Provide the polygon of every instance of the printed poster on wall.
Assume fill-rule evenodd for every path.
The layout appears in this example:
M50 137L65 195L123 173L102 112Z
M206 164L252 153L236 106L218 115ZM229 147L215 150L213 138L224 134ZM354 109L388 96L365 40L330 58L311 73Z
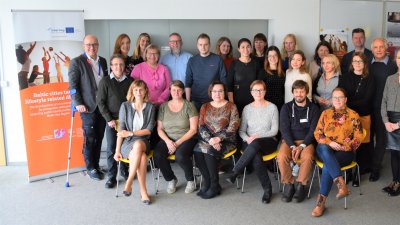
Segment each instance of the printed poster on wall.
M387 35L388 51L391 58L394 58L394 55L397 48L400 48L400 12L388 12L386 26L387 24Z
M336 29L322 29L320 33L320 41L324 40L328 42L331 46L333 50L333 54L338 57L339 60L341 60L343 56L347 53L348 49L348 33L346 30Z
M29 181L33 181L59 175L65 174L67 169L71 115L71 101L68 86L68 70L70 59L82 53L82 41L84 37L84 26L83 11L13 11L13 17L16 43L15 48L18 67L18 81L19 85L27 155ZM81 152L83 141L83 133L80 119L75 119L72 131L71 166L71 171L79 171L84 169L84 162Z

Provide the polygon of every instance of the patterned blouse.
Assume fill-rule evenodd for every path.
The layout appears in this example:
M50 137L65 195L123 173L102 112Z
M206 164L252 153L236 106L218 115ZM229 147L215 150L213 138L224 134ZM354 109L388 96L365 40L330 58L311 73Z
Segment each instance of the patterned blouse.
M236 148L236 133L239 126L239 116L237 108L233 103L227 102L224 106L217 108L212 106L211 103L207 103L203 104L200 110L199 123L199 133L200 137L198 143L194 149L194 151L201 152L212 155L215 157L220 158L226 153ZM222 146L220 151L218 151L211 146L208 142L212 137L217 137L221 138L222 142L221 141Z
M332 107L324 111L323 111L319 119L314 135L316 139L319 144L325 144L329 145L333 141L345 147L345 151L353 151L357 150L363 139L363 133L361 124L359 119L359 115L354 111L346 107L344 110L336 110Z

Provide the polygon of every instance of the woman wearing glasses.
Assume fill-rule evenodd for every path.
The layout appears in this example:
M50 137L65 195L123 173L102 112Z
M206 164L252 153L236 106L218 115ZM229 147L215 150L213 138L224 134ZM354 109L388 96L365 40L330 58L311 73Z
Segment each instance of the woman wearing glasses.
M163 65L158 63L160 55L160 52L158 46L152 44L147 46L144 53L145 55L145 62L139 64L135 66L131 73L131 77L132 77L136 80L140 79L145 81L149 88L150 97L149 98L149 102L154 103L158 107L163 103L167 101L170 95L169 87L171 80L169 71L167 67Z
M239 59L233 61L229 69L227 79L228 98L231 102L236 104L240 115L244 107L252 101L252 97L250 94L250 85L254 80L261 79L260 68L259 64L256 60L251 58L252 49L250 40L246 38L241 38L238 43L238 50L240 54Z
M266 86L264 82L260 80L255 80L250 87L254 101L246 106L243 111L239 133L244 142L243 147L244 151L243 154L233 169L233 175L226 180L229 182L234 183L237 177L244 169L248 164L252 163L253 167L256 171L258 177L264 192L262 198L262 202L266 204L270 202L272 191L271 183L267 171L266 163L262 161L262 156L273 152L277 147L278 143L275 137L277 135L279 124L279 115L277 107L272 103L264 99L266 91Z
M344 89L336 87L332 93L332 107L322 112L317 125L314 135L315 138L318 143L316 150L319 158L324 164L322 171L322 176L320 184L320 192L317 199L317 204L312 212L312 216L317 217L322 216L325 209L325 203L333 183L337 184L338 192L335 198L340 199L350 194L350 192L345 182L341 173L341 167L348 165L353 161L355 152L363 139L363 133L361 124L357 113L346 106L347 99Z
M239 117L237 109L235 105L225 99L225 85L219 81L214 81L209 87L208 92L213 101L203 104L200 110L199 119L199 141L194 149L194 154L196 163L203 177L203 184L201 190L196 194L204 199L214 198L221 193L221 187L219 183L219 178L218 169L219 163L224 154L236 148L236 134L239 124Z
M371 106L375 88L374 80L369 75L368 62L367 58L362 52L355 52L352 58L349 72L341 77L338 86L343 88L347 94L347 106L355 111L359 114L361 123L363 128L366 132L366 135L356 154L356 160L360 167L360 174L362 175L371 169L371 152L369 144L370 140L371 114ZM352 186L359 186L359 180L358 173L354 173Z

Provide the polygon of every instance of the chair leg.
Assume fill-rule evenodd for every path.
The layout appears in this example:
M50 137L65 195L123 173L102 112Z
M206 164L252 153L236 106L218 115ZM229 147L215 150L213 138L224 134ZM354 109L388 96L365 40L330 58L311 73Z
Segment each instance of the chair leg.
M307 198L309 199L310 198L310 194L313 183L314 178L316 169L317 169L317 165L315 165L314 168L312 175L312 178L310 184Z
M118 161L117 176L116 178L117 182L116 188L115 197L118 198L118 193L119 183L120 169L121 161Z
M276 158L275 159L276 174L278 182L278 189L280 193L281 190L281 184L279 170L278 162Z
M361 196L362 194L361 183L361 179L359 166L357 163L357 169L359 181L359 190Z
M241 193L244 193L244 186L246 174L246 171L247 167L246 166L244 170L242 184Z
M154 173L155 169L154 158L152 157L148 160L151 168L152 177L154 185L155 193L156 195L157 193L156 181L155 178Z
M160 168L156 169L158 170L157 178L156 187L156 193L155 193L157 196L158 192L160 178L160 172L161 172Z
M236 164L235 160L235 157L236 156L232 155L233 164L234 168ZM236 179L236 183L237 189L240 189L239 184L239 182L237 178Z
M344 179L345 185L347 182L347 174L345 170L344 172ZM347 195L344 199L345 203L344 209L347 209Z
M192 158L193 172L194 183L195 185L195 189L197 189L197 179L196 178L197 172L196 168L197 169L195 165L195 161L193 156Z

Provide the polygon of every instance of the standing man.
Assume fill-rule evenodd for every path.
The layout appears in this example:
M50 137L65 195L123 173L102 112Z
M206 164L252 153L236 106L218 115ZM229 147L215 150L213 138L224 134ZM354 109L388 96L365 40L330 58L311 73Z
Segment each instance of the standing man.
M355 52L363 52L366 57L367 57L369 63L370 62L372 61L373 57L372 51L366 48L365 47L365 33L363 29L361 28L354 28L352 32L352 42L354 46L355 49L345 54L342 59L341 70L341 74L345 74L348 73L351 63L352 57Z
M107 153L108 179L105 185L106 188L112 188L116 185L117 169L117 163L114 159L117 137L117 124L121 104L127 100L126 97L130 86L134 79L124 74L125 68L125 60L121 54L114 54L110 60L110 64L111 72L109 76L104 76L99 84L97 98L97 103L100 111L107 123L106 127ZM123 177L128 178L128 173L126 163L121 163L121 173Z
M307 83L301 80L296 80L292 86L292 92L295 98L290 102L286 103L282 108L280 114L280 121L282 137L282 140L277 158L278 160L279 169L281 172L281 182L286 186L282 196L282 201L289 202L294 198L298 202L302 202L306 195L306 186L308 182L309 176L313 163L313 158L315 147L314 131L317 125L321 110L306 97L309 92L309 87ZM297 186L294 185L295 179L292 174L291 161L296 165L298 161L300 166L297 179Z
M373 137L375 131L376 138L375 136L375 147L373 151L372 160L372 170L369 179L372 183L376 181L380 178L380 173L381 165L386 147L386 129L382 119L381 112L381 104L383 96L383 93L386 82L387 76L397 73L397 66L395 62L390 59L387 55L387 43L385 39L381 38L375 38L371 45L373 56L370 67L370 74L375 84L375 97L373 101L373 110L371 132L371 137ZM374 143L371 141L372 145Z
M209 85L214 81L218 80L226 84L226 72L225 67L223 61L221 57L215 54L210 52L210 39L208 35L203 33L198 36L197 41L197 47L200 53L196 55L189 59L187 66L186 73L186 89L185 87L186 98L188 101L192 101L198 111L203 104L210 101L208 90Z
M182 43L183 45L182 39L179 33L171 33L169 36L169 40L168 44L171 50L171 52L161 57L160 62L162 64L168 67L171 76L171 80L179 80L183 82L185 85L186 77L186 70L188 61L192 56L193 55L187 52L183 51L182 50Z
M102 140L104 135L105 121L100 112L96 102L96 97L100 80L103 76L108 74L107 63L105 59L97 55L99 46L98 39L93 35L90 34L85 36L83 43L84 53L71 61L68 73L69 79L69 90L76 90L76 93L72 95L72 100L78 112L80 112L80 116L82 121L82 128L84 132L84 136L83 153L86 166L90 179L99 180L103 179L103 174L100 169L99 164Z

